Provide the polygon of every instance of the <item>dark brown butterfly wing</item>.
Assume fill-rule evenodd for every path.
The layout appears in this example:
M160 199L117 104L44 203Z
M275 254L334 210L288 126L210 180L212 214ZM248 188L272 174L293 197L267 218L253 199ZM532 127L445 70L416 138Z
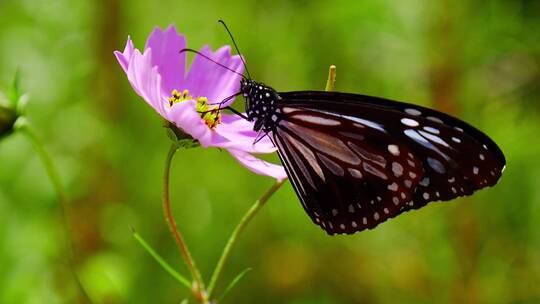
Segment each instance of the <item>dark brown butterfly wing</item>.
M380 223L407 210L419 208L431 201L452 199L496 183L506 163L503 154L493 141L472 126L445 114L414 105L360 95L330 92L280 92L281 99L279 103L281 118L271 135L284 165L303 206L314 222L330 234L339 233L352 233L374 227Z

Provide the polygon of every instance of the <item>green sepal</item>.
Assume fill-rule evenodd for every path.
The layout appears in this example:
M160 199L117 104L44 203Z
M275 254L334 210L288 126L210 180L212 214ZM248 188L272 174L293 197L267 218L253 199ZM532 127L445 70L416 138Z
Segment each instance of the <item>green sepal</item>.
M176 145L177 143L178 148L192 148L199 147L200 145L199 141L193 138L188 134L187 134L170 122L164 119L164 126L166 130L168 138L172 140Z
M19 89L20 85L20 73L18 69L15 73L11 86L8 89L6 93L7 93L7 97L11 104L9 105L16 110L18 102L22 95Z

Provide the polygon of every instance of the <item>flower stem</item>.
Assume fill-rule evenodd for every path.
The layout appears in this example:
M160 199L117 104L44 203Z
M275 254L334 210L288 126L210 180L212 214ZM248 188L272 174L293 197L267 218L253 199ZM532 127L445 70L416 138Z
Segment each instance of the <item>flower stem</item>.
M329 70L325 91L334 91L335 87L336 75L336 67L335 65L331 65L329 68Z
M212 293L214 289L225 263L230 255L231 250L243 230L260 209L263 207L268 200L282 185L286 179L273 183L272 187L267 190L262 197L255 202L250 209L246 212L241 220L234 230L229 239L225 247L214 271L211 278L208 289L208 298L212 299Z
M65 244L70 271L76 284L84 303L93 303L81 282L79 277L75 269L74 256L74 246L73 246L70 226L68 218L69 212L69 207L65 190L60 177L52 159L45 147L34 132L25 118L21 116L16 123L15 128L25 136L34 148L45 169L47 174L53 185L61 207L60 214L62 225L64 232Z
M171 146L166 159L163 178L163 207L166 220L173 235L184 260L192 276L193 282L192 291L197 300L202 303L207 303L207 299L202 278L200 273L195 263L181 234L176 225L176 223L172 214L170 206L169 190L170 170L172 160L179 147L175 142Z

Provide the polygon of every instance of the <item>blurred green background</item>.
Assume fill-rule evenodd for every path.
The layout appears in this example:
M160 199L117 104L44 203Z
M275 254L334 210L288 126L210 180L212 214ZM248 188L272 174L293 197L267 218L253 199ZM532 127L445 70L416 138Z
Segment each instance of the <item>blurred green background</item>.
M338 66L337 89L418 103L454 114L488 133L506 153L508 167L497 186L449 203L436 203L384 223L376 229L351 236L328 236L308 219L289 184L280 189L246 230L224 271L225 282L246 267L254 268L223 303L540 303L540 228L540 139L540 2L531 0L456 1L379 1L306 1L187 1L54 0L50 1L0 0L0 84L7 85L19 67L23 89L31 95L27 114L56 161L70 198L76 268L95 303L178 303L190 293L162 270L134 240L128 227L134 226L170 263L188 275L163 218L160 199L163 164L169 143L158 116L133 92L112 51L123 48L129 34L140 49L154 26L174 25L188 37L188 45L196 49L208 43L214 48L231 43L217 19L226 20L240 45L253 76L279 90L323 89L329 64ZM40 162L26 138L18 134L0 141L0 303L77 303L76 290L67 271L56 195ZM269 178L257 176L242 168L225 151L198 148L180 152L173 163L172 196L174 213L200 268L207 279L233 227L253 202L274 182Z

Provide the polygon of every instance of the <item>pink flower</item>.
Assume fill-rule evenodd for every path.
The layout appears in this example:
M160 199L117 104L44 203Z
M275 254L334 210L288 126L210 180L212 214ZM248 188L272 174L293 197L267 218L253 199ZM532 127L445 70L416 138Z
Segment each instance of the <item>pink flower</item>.
M178 34L174 26L171 26L164 31L158 28L153 31L148 39L143 53L134 48L132 40L128 37L127 43L123 52L115 51L116 56L135 92L165 119L187 134L198 140L203 147L217 147L225 149L243 165L257 174L267 175L282 181L286 176L283 167L260 160L253 155L257 153L273 153L276 149L267 136L254 145L257 135L251 123L236 115L221 113L214 111L201 115L201 111L215 109L208 103L217 103L239 91L241 77L200 56L196 55L188 71L186 71L186 53L180 51L186 47L185 37ZM243 66L239 55L231 56L230 46L224 46L214 52L206 45L199 52L242 74ZM233 99L225 104L230 105Z

